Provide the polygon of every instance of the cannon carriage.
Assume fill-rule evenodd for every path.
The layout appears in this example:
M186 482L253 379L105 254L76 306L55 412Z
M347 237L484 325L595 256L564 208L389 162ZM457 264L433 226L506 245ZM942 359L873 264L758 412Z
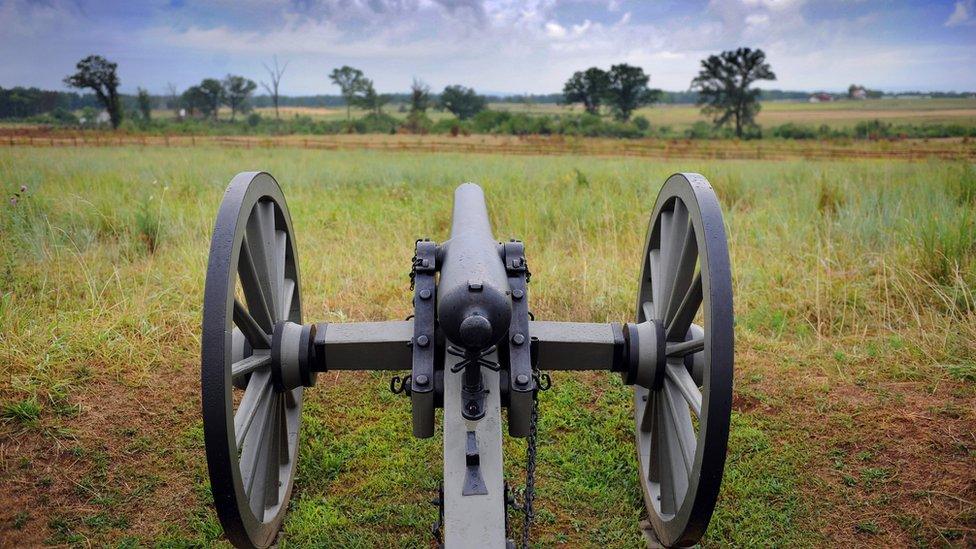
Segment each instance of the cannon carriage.
M527 546L533 513L535 440L539 403L552 371L606 371L618 374L633 391L638 472L647 514L648 543L686 547L700 541L716 504L724 468L732 399L733 339L731 275L724 225L716 195L701 174L675 174L666 181L655 202L639 259L639 286L634 317L607 324L534 319L529 311L529 254L521 241L498 242L493 236L483 189L468 182L455 189L451 233L442 243L417 239L410 269L414 314L407 320L349 323L309 322L303 315L297 244L287 205L278 184L268 173L241 173L232 180L219 209L211 244L204 298L202 334L202 405L206 450L215 507L227 538L239 547L266 547L273 543L286 512L297 465L303 395L322 371L381 370L392 372L391 389L410 398L413 436L434 437L437 409L442 414L443 476L436 529L438 543L449 548ZM507 436L527 439L528 452L522 533L509 532L508 514L515 511L503 470L502 439Z

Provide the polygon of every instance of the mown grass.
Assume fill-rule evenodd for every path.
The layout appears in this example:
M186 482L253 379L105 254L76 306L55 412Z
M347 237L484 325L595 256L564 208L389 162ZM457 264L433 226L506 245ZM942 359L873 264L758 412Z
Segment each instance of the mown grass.
M532 271L531 304L537 319L616 321L631 318L643 232L658 187L673 170L699 171L709 177L725 207L734 271L737 342L736 408L722 498L705 541L706 546L926 543L971 541L971 514L897 509L903 500L880 497L879 490L910 498L917 469L947 467L947 478L971 485L976 443L957 433L972 428L976 355L976 223L973 167L961 163L669 161L594 158L199 148L11 149L0 150L0 191L27 186L26 197L0 207L0 418L1 469L0 493L34 505L0 521L0 535L37 528L50 543L209 545L221 536L209 499L197 405L199 315L210 230L225 185L238 170L267 169L281 181L297 229L306 319L334 321L403 318L410 312L407 271L415 237L447 237L453 187L464 180L485 187L496 236L525 239ZM441 461L438 441L410 437L408 402L388 393L384 375L328 373L308 395L296 489L281 540L283 546L428 546ZM642 503L637 481L628 390L614 375L562 373L541 402L538 545L637 546ZM886 431L901 409L934 414L957 434L937 441L942 463L886 462L898 431ZM509 440L506 453L509 482L522 485L523 443ZM870 456L858 460L860 440L871 440ZM837 521L838 513L851 513L853 523ZM951 494L971 502L971 491Z
M907 124L934 123L972 125L976 124L976 99L921 98L917 99L877 99L854 101L841 101L813 104L803 101L764 101L757 122L768 128L790 122L815 126L826 124L833 128L850 128L858 122L877 119L889 122ZM647 118L653 126L670 126L682 131L697 122L710 120L695 105L656 105L639 109L636 114ZM551 104L493 103L488 106L493 110L546 115L580 112L581 107ZM345 120L347 115L344 108L321 108L300 107L281 109L282 117L309 116L318 120ZM427 114L435 121L453 117L449 112L432 110ZM392 105L385 110L392 115L401 118L407 116ZM263 116L275 116L272 108L255 109ZM353 108L352 117L362 117L367 112ZM160 111L153 115L162 118L172 115L171 111Z

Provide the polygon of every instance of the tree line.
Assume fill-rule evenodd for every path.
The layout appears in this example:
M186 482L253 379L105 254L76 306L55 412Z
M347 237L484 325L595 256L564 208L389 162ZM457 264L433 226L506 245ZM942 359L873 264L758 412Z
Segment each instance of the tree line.
M565 83L561 94L506 98L528 102L535 97L568 105L580 104L586 114L597 117L608 115L618 123L629 123L636 109L656 103L693 100L712 121L715 129L726 129L739 137L756 132L755 118L760 109L760 98L806 98L806 92L763 91L753 86L758 82L777 78L761 49L739 48L709 56L701 61L699 71L685 92L666 92L650 87L650 76L640 67L622 63L612 65L607 69L593 67L573 73ZM89 107L95 102L104 108L113 127L117 128L125 116L148 122L152 116L153 106L162 103L179 119L217 120L221 108L228 107L231 122L257 105L273 107L275 120L280 119L280 107L296 103L296 98L281 97L279 91L288 63L279 64L276 56L271 64L263 64L269 78L259 84L268 95L254 98L259 83L243 76L228 74L223 79L207 78L179 93L171 83L167 97L153 96L140 86L136 95L124 98L119 92L118 65L96 54L78 61L75 72L63 80L69 87L91 90L92 96L19 88L0 91L0 117L27 117L54 109ZM448 85L437 95L424 82L415 79L407 93L383 94L377 91L373 81L359 69L345 65L330 71L328 78L340 91L341 101L324 96L300 98L313 103L346 106L346 121L350 121L354 106L366 111L367 127L388 127L391 122L410 131L422 132L430 129L432 122L426 114L429 107L449 111L460 121L467 121L487 108L488 102L501 99L478 94L474 89L458 85ZM852 83L846 95L850 98L878 97L881 93ZM395 101L407 116L402 124L385 114L384 108ZM649 122L643 117L635 122L645 134ZM64 111L62 123L69 123L75 116ZM258 124L253 116L247 120L252 127Z

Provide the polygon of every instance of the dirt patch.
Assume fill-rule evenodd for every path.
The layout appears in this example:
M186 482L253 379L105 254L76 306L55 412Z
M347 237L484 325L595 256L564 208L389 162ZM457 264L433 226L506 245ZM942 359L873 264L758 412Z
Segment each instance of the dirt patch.
M756 397L737 393L733 395L733 402L732 406L735 411L742 413L750 412L761 405L761 401Z
M78 414L69 418L43 418L40 428L18 429L8 423L0 431L0 466L5 477L0 495L0 547L14 547L84 543L92 533L102 540L117 540L125 536L151 536L159 532L161 522L183 520L196 504L193 473L199 467L202 455L187 455L176 440L198 419L197 370L192 363L170 369L144 386L135 387L99 378L80 387L72 397L72 403L80 406Z
M881 546L948 545L971 546L976 542L976 466L976 400L971 391L959 384L944 382L932 389L922 383L835 384L819 399L795 398L792 416L798 423L797 428L809 433L808 443L813 451L804 483L805 496L816 502L812 507L818 515L819 527L833 546ZM794 394L810 394L814 392L794 388Z

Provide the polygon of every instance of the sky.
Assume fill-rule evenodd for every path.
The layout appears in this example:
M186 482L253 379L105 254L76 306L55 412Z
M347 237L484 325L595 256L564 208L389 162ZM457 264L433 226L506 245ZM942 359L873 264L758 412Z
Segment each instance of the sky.
M0 87L35 86L47 89L66 89L61 81L84 55L100 54L117 63L123 92L130 93L140 86L162 95L171 83L181 90L207 77L241 74L256 81L269 81L264 66L275 58L288 64L280 85L284 95L338 94L327 75L335 66L350 65L362 69L381 93L405 92L415 77L437 90L453 83L470 86L483 93L556 93L573 71L623 62L640 66L651 75L651 87L685 91L706 55L742 46L763 48L778 79L760 87L793 90L845 90L852 82L883 90L976 91L976 0L708 0L663 1L609 0L174 0L111 1L83 0L0 0Z

